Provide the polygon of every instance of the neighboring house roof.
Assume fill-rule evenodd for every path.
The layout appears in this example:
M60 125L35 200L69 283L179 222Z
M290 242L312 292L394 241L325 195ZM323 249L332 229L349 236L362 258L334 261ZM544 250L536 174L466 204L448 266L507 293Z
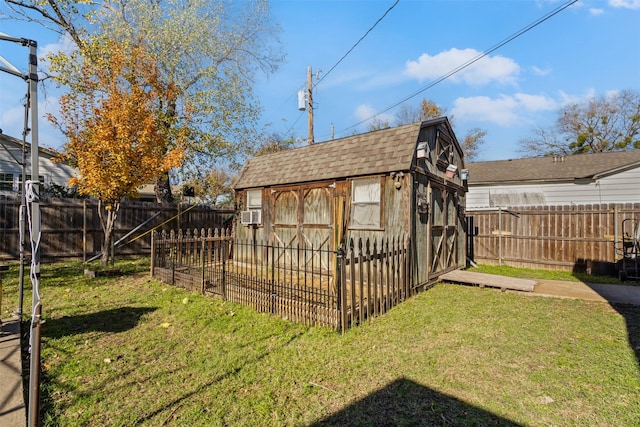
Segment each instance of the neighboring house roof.
M15 138L11 136L0 133L0 145L4 146L3 150L6 149L15 155L15 153L21 152L23 144L22 140ZM45 147L39 146L38 149L39 155L43 155L47 158L51 158L55 156L56 153L52 150ZM29 142L25 142L26 152L30 152L31 148L31 144Z
M309 182L386 173L409 170L412 163L421 126L434 125L447 121L445 117L429 121L380 130L279 152L250 159L246 163L234 185L236 189Z
M543 157L470 163L467 166L470 173L469 186L507 183L540 182L548 182L582 180L586 179L595 180L614 173L640 166L640 150L571 155L567 156Z
M52 162L53 157L57 154L54 150L44 147L39 147L39 162L47 161L40 164L40 175L49 174L53 182L63 185L67 185L70 177L79 175L78 170L69 166L67 162ZM18 167L21 160L23 142L16 138L0 133L0 171L2 171L3 154L8 151L11 156L6 159L7 162L14 164ZM141 199L155 200L154 183L142 185L138 190ZM31 149L31 145L28 141L25 145L28 154ZM31 160L29 153L25 161L30 166Z

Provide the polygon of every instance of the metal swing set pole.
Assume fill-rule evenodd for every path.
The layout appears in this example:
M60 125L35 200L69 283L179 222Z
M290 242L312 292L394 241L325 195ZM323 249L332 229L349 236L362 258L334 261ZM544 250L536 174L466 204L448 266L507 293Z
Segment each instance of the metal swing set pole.
M30 214L31 247L32 246L30 275L32 283L32 315L30 335L30 351L29 388L28 392L29 396L27 420L29 426L37 426L39 422L39 402L40 364L40 332L42 307L40 303L39 287L40 269L40 244L41 230L39 196L39 158L38 135L38 107L37 86L38 82L37 67L37 42L29 39L11 37L0 33L0 40L17 43L29 47L29 63L28 74L24 75L17 69L2 58L2 63L9 67L0 66L0 70L20 77L28 82L29 92L28 100L31 112L31 178L29 200L31 205ZM28 185L23 178L22 186Z

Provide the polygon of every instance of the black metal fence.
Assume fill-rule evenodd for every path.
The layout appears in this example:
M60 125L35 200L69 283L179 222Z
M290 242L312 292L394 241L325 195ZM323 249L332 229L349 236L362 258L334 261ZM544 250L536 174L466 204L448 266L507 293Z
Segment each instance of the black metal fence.
M330 326L343 331L371 317L380 315L412 295L410 241L402 237L370 241L361 239L340 247L337 251L300 245L287 246L263 242L233 239L230 231L222 230L202 230L153 233L151 275L163 282L252 307L258 311L272 313L293 321Z

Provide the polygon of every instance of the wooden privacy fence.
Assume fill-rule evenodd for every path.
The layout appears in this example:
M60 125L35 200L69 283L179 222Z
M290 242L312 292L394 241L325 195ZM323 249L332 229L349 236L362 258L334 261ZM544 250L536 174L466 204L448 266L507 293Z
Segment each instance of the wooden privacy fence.
M367 318L381 315L416 292L411 285L411 270L410 241L400 237L373 241L365 240L351 241L336 251L299 245L285 245L234 239L229 231L203 229L184 232L153 232L151 274L162 282L249 306L260 312L272 313L287 319L307 324L329 326L343 331L362 322Z
M42 229L41 254L44 259L71 257L91 257L100 251L103 238L103 233L97 213L97 202L89 200L69 199L43 199L40 204ZM126 202L120 206L114 232L114 241L117 241L154 216L154 218L123 241L125 243L161 224L167 228L224 227L231 226L234 210L230 208L220 208L200 205L196 207L180 205L164 206L149 202ZM0 260L19 259L20 198L0 198ZM143 237L125 245L116 250L116 254L133 255L150 255L151 237L149 233ZM31 247L27 244L24 249L29 252Z
M631 218L640 218L640 204L601 204L589 205L524 207L495 208L490 210L468 210L467 215L472 234L477 226L477 234L468 241L472 243L472 258L476 263L532 268L571 270L596 274L610 274L615 272L615 264L621 258L622 246L623 220Z

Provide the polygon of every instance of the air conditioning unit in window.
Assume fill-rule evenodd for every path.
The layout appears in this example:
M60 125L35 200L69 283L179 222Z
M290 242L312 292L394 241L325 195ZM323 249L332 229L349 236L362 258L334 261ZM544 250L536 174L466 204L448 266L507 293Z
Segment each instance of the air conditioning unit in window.
M256 225L261 224L261 210L250 210L246 211L242 211L241 214L241 224L246 225Z

